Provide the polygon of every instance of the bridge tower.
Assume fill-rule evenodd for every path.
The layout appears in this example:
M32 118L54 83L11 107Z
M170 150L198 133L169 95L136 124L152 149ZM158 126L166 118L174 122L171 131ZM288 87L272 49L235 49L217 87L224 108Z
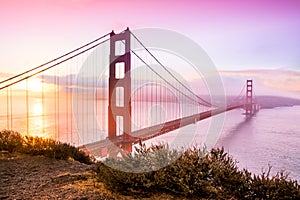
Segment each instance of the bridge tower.
M112 140L119 136L123 137L121 145L122 149L128 152L132 152L131 133L131 99L130 101L131 93L131 76L130 71L131 66L130 43L130 32L128 27L126 30L116 35L113 31L110 34L110 55L109 78L109 94L108 117L108 139Z
M246 95L245 110L246 110L245 114L248 115L252 115L253 113L253 97L252 99L253 95L253 81L251 80L247 80L246 85Z

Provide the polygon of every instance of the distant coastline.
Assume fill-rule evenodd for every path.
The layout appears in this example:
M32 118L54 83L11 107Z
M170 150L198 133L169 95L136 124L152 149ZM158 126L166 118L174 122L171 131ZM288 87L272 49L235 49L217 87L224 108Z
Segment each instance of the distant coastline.
M300 105L300 99L290 98L286 97L272 96L257 96L256 98L256 102L260 104L262 110L263 109L270 109L278 107L288 107Z
M261 109L270 109L278 107L288 107L300 105L300 99L286 97L276 96L256 96L253 100L261 106ZM236 97L232 96L230 96L226 98L227 102L227 104L230 104L237 101ZM209 99L207 96L206 99Z

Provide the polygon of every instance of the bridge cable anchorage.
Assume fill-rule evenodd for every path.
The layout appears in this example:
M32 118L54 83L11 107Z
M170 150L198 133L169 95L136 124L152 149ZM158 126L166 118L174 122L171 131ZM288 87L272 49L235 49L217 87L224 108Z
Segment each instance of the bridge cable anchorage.
M50 66L39 71L25 77L13 82L1 87L0 86L0 90L1 90L8 87L25 80L34 76L50 69L67 61L71 59L88 51L106 42L110 40L111 39L107 39L105 40L82 51L76 54L61 61Z
M63 55L56 58L43 64L26 71L14 76L0 82L0 84L2 84L8 81L10 81L21 76L38 69L42 67L58 60L71 54L76 52L77 51L90 45L108 36L110 34L108 33L104 35L84 45Z
M133 36L147 52L155 59L158 64L166 70L166 72L170 74L176 81L193 95L200 100L206 104L210 106L213 106L218 107L214 105L213 105L196 94L190 89L178 80L165 66L154 56L140 40L130 31L130 32Z

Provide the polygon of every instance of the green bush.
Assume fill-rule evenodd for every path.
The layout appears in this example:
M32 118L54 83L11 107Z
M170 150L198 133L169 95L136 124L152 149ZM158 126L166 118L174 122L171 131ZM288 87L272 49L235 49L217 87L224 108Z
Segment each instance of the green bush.
M184 197L214 199L300 199L300 191L299 186L296 181L289 180L285 173L280 173L273 177L268 174L263 173L261 176L253 175L247 170L239 170L234 160L222 149L213 149L209 152L195 148L183 152L175 150L170 150L167 146L161 145L157 145L146 148L143 144L134 156L129 155L123 159L119 159L109 158L102 163L98 163L96 170L99 181L101 181L112 191L128 195L148 196L162 192ZM146 172L141 173L134 173L134 168L140 168ZM165 166L166 162L169 165Z
M38 137L26 136L22 137L19 133L12 131L4 130L0 132L0 150L6 150L10 152L16 151L22 153L33 155L42 155L50 158L66 160L70 158L83 163L90 164L92 163L91 158L82 151L75 147L70 145L71 144L63 143L59 142L52 139L47 139Z

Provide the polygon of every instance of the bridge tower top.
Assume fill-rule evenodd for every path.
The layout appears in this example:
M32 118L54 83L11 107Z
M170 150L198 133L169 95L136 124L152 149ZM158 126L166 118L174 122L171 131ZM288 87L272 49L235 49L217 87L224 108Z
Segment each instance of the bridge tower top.
M253 81L251 80L247 80L246 85L246 95L245 110L246 110L245 114L248 115L252 115L253 113Z

